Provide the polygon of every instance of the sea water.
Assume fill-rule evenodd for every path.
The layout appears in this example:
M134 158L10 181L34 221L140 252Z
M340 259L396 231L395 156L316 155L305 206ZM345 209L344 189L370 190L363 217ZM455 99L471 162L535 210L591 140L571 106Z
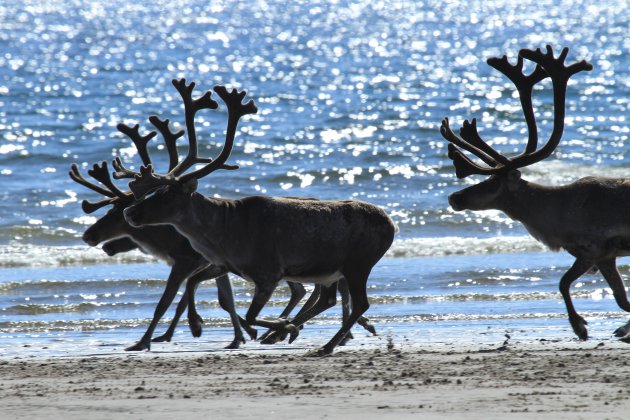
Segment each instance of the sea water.
M80 201L103 198L72 181L67 174L73 162L84 172L94 163L120 156L127 166L138 169L140 160L128 139L116 131L116 123L140 124L142 134L151 128L146 118L155 114L183 128L183 106L170 80L183 77L196 82L198 95L218 84L246 90L260 110L241 121L230 162L241 166L237 171L219 171L201 180L199 190L206 195L235 198L259 194L366 200L386 209L400 229L389 252L374 269L368 283L371 306L366 315L374 324L381 338L371 338L358 327L353 329L359 343L433 342L501 343L506 333L513 339L574 339L557 283L573 260L565 253L552 253L529 236L522 226L496 211L455 213L447 204L447 195L484 178L457 180L438 126L445 116L456 129L468 118L477 117L480 134L505 155L521 152L528 134L512 83L485 63L486 58L507 54L513 64L520 48L570 47L567 63L587 59L595 69L575 75L569 82L564 137L553 157L523 170L525 179L555 186L588 175L627 177L629 72L629 20L626 1L425 1L403 2L354 1L264 2L151 1L141 2L66 0L0 3L0 355L9 356L120 352L142 335L165 286L169 266L137 251L111 258L81 241L81 234L107 210L85 215ZM585 275L571 288L579 312L589 321L591 336L608 341L626 319L600 275ZM191 348L207 351L227 346L233 337L227 314L220 309L212 280L198 290L198 308L205 321L203 337L192 339L183 319L171 343L153 345L154 351ZM226 112L222 103L217 111L200 111L196 118L201 156L217 155L224 139ZM339 305L308 323L293 346L323 344L339 326ZM534 93L541 142L546 141L553 125L552 88L547 80ZM251 284L232 276L237 310L244 315L254 290ZM262 315L275 317L289 300L288 288L282 283ZM158 170L165 170L166 152L157 138L149 146ZM170 310L156 332L162 332L174 313ZM621 274L628 277L627 261L621 260Z

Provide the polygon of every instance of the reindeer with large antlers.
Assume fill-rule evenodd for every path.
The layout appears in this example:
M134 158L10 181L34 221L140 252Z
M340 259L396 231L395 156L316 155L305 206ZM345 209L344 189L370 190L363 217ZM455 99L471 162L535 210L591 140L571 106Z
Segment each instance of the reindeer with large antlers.
M149 350L151 341L170 341L178 320L188 304L187 293L182 297L170 326L165 334L152 340L153 331L173 300L180 286L186 279L193 284L209 279L216 279L220 306L230 314L235 334L234 339L226 348L238 348L245 340L241 330L241 320L235 310L231 285L227 275L221 273L191 247L190 243L173 228L168 226L154 226L143 228L137 228L129 225L124 219L123 210L134 202L133 194L117 189L109 177L106 162L100 166L96 165L88 172L103 184L111 186L110 191L92 183L81 176L75 164L69 174L73 180L110 198L97 203L83 201L83 210L89 213L108 204L113 206L107 213L85 231L82 239L92 247L107 240L103 248L109 255L138 249L168 263L172 267L163 294L156 307L153 318L143 337L134 345L125 349L129 351ZM191 322L191 330L194 336L201 336L201 328L200 317L193 318L198 322ZM252 339L256 338L256 331L243 324Z
M228 107L228 123L225 143L216 160L198 158L196 136L189 136L189 155L177 166L164 175L154 173L152 165L143 166L129 186L139 201L125 210L125 218L133 226L170 225L187 238L195 249L224 272L231 272L255 283L255 292L246 317L246 323L289 332L294 340L302 323L335 304L338 280L346 278L353 310L333 338L315 354L328 355L346 336L354 324L369 307L366 286L370 272L392 243L396 226L383 210L373 205L358 201L326 201L311 199L255 196L238 199L223 199L206 197L196 192L197 180L217 170L234 168L226 163L233 146L237 125L241 117L256 111L253 102L241 103L246 93L217 86L214 90ZM259 319L258 315L269 299L277 284L281 279L301 283L308 282L322 285L317 302L290 321L281 319L271 321ZM203 167L185 173L191 166L183 162L207 162ZM194 131L194 116L186 117L186 126L189 131ZM192 285L187 284L189 300L193 297ZM192 91L192 84L185 88Z
M479 136L474 118L471 123L465 120L459 136L451 130L448 119L443 120L440 132L449 143L449 156L453 161L458 179L474 174L490 176L486 181L449 195L449 203L455 211L497 209L523 224L532 236L554 250L564 249L577 259L561 279L559 287L567 309L572 328L581 340L588 339L587 323L575 310L569 292L571 284L593 267L599 269L612 290L617 303L624 311L630 311L630 307L622 280L616 266L616 258L630 254L630 180L595 177L586 177L564 186L552 187L540 185L522 179L518 169L546 159L556 149L563 134L567 85L569 78L578 72L591 70L592 66L584 61L565 66L564 61L569 51L565 47L556 59L551 47L547 46L546 54L539 50L520 50L517 65L511 65L506 57L488 59L488 64L508 77L517 88L529 134L527 145L522 153L511 158L501 155ZM537 130L532 101L533 86L548 77L552 78L554 117L552 132L546 144L539 148ZM523 74L523 58L536 63L535 71L528 75ZM468 151L479 158L484 164L475 163L464 154L462 150Z
M231 285L226 273L221 273L191 247L190 242L170 226L152 226L137 228L129 225L124 219L123 210L135 201L131 191L121 191L114 183L110 176L106 161L88 171L89 175L99 182L102 186L86 180L80 173L76 165L72 165L69 175L76 182L106 197L104 200L95 203L84 200L81 205L86 214L111 204L111 209L84 233L83 240L91 246L107 241L103 248L110 255L138 248L144 252L167 262L172 267L162 296L156 307L152 321L140 341L125 350L132 351L149 350L151 341L170 341L178 320L188 304L187 293L182 297L170 326L165 335L152 339L153 331L173 300L178 289L185 280L196 286L202 281L216 278L220 306L229 313L234 328L235 338L226 348L238 348L245 340L241 330L241 320L235 310ZM176 140L183 135L184 131L172 132L169 128L169 121L151 117L150 121L162 135L169 155L169 169L174 168L178 163ZM130 127L120 123L116 128L132 140L144 165L152 164L147 146L149 140L156 136L156 132L152 131L145 136L139 135L139 126ZM191 329L194 336L201 336L201 318L195 313L191 313ZM252 340L256 337L256 331L242 322ZM295 295L291 303L295 306L305 293ZM119 160L116 165L124 172L122 164ZM202 106L212 106L211 102Z
M172 268L164 293L157 306L151 324L139 342L126 349L130 351L150 350L150 342L170 341L180 318L187 306L190 329L195 337L201 336L203 322L194 305L194 292L200 282L216 277L216 269L192 249L189 242L171 226L149 226L142 228L131 227L124 219L122 211L134 201L130 191L123 192L114 185L105 161L87 172L103 186L89 182L81 176L76 165L71 168L70 177L77 182L105 196L104 200L94 203L84 200L81 206L86 213L91 213L104 206L113 205L109 212L87 229L83 236L85 242L93 247L106 240L102 248L109 256L138 249L168 263ZM236 336L228 348L238 348L244 340L239 324L244 327L253 340L256 336L256 330L245 324L235 312L231 286L227 275L223 274L216 279L220 306L230 314ZM176 142L185 131L171 132L168 120L162 120L152 115L149 120L162 136L169 156L169 170L173 169L179 162ZM139 124L132 127L119 123L117 129L131 139L144 165L152 164L148 149L148 142L156 136L156 132L152 131L142 137L139 132ZM156 325L172 301L181 284L186 280L191 284L192 294L189 300L187 291L181 298L173 318L165 334L151 339ZM288 282L291 297L279 317L286 319L307 292L300 283ZM120 160L116 159L114 163L118 170L114 178L124 178L136 173L125 168ZM338 286L342 297L344 317L347 317L348 295L343 283ZM184 81L172 81L180 93L188 98L193 90L186 90ZM260 338L265 343L274 343L285 338L281 335L271 335L267 333ZM375 335L375 328L362 316L358 323ZM190 97L186 102L185 111L187 115L196 112ZM312 305L312 299L308 299L304 309ZM195 136L194 127L190 134ZM197 162L189 159L191 165ZM208 160L198 159L202 163ZM347 339L353 337L349 333Z

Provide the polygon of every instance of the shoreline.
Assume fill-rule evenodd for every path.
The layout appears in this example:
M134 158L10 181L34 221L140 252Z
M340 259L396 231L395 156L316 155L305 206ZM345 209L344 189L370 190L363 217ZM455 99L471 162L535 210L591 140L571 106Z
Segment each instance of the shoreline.
M66 419L107 419L134 416L141 418L171 418L175 415L193 415L211 418L301 418L481 418L595 418L626 419L630 404L630 367L627 360L628 345L619 341L536 340L511 342L508 338L503 345L467 344L398 344L386 339L376 345L341 347L329 358L309 358L304 347L209 352L185 351L0 359L0 397L3 402L0 411L1 418L62 417Z

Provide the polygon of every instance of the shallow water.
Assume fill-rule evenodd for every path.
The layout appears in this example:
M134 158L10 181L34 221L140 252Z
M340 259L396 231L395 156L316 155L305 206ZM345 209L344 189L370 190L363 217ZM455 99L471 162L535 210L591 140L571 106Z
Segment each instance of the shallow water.
M569 87L564 138L554 157L523 171L528 180L557 185L588 175L630 176L624 161L628 138L628 18L624 2L571 1L466 3L425 1L396 5L374 2L243 3L190 1L184 9L171 2L95 2L75 1L0 5L0 274L0 331L2 354L41 354L98 348L117 352L141 336L165 283L169 267L137 252L113 258L80 242L81 233L105 211L83 215L80 200L101 198L67 178L70 165L77 162L84 172L93 163L120 155L128 166L137 168L139 160L128 140L114 129L118 121L150 128L146 118L155 113L182 126L182 106L170 79L182 77L196 81L199 92L220 83L247 89L260 111L242 121L231 160L242 168L213 174L199 184L202 193L227 197L254 195L300 195L332 199L360 198L384 207L401 228L390 251L375 269L370 281L371 307L367 314L378 330L415 340L482 339L482 333L500 341L505 331L528 336L573 338L556 284L572 260L565 254L548 252L519 225L498 212L454 213L446 203L446 195L472 182L455 179L438 127L446 115L457 128L465 118L478 117L481 135L506 154L519 151L528 135L511 84L485 64L486 58L507 53L513 62L519 47L570 46L569 61L587 59L595 70L575 76ZM577 308L590 322L593 336L607 338L625 320L600 275L581 278L574 288ZM231 340L229 322L216 303L216 289L210 284L198 293L207 332L201 340L190 339L183 324L178 330L176 341L221 347ZM201 154L217 154L227 117L222 107L217 111L198 114ZM339 307L330 310L303 331L300 340L315 345L325 342L337 326ZM552 128L549 83L535 93L542 140ZM245 312L253 288L234 277L235 297L240 314ZM283 285L264 313L277 314L289 298ZM167 162L158 140L150 148L158 167Z

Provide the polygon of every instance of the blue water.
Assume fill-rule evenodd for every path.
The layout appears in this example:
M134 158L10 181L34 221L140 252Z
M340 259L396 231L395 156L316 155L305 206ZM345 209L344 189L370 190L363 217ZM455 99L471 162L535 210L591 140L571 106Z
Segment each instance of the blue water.
M116 131L116 123L140 124L142 132L149 130L148 115L157 114L182 127L184 110L170 79L183 77L197 83L199 93L217 84L246 89L260 111L242 120L231 159L241 169L214 173L199 184L202 193L233 198L256 194L309 196L330 199L360 198L383 207L401 228L389 253L374 269L370 282L371 309L366 314L381 332L412 340L501 340L505 331L532 337L573 339L557 287L558 279L573 261L566 254L550 252L532 239L522 227L499 212L455 213L447 206L446 195L480 179L457 181L438 130L441 119L448 116L455 128L466 118L477 117L481 135L506 154L520 151L528 134L511 83L484 63L487 58L507 53L513 63L519 48L570 47L569 62L585 59L594 65L593 72L576 74L568 88L565 134L554 156L523 171L528 180L557 185L588 175L630 176L625 156L628 146L629 51L627 1L465 2L421 1L393 5L387 2L187 2L185 7L168 1L139 2L70 0L56 2L0 3L0 349L4 355L87 351L118 351L141 337L168 276L168 266L137 252L113 258L82 243L80 236L105 210L87 216L81 212L80 201L102 198L68 179L70 164L79 163L83 173L94 163L120 155L127 166L137 168L140 162L129 140ZM607 338L625 318L598 274L583 277L573 288L578 309L590 322L592 336ZM199 306L207 331L201 339L192 339L182 323L173 341L219 349L232 339L228 320L216 302L216 289L210 283L199 291ZM221 145L226 116L224 109L197 114L201 155L216 155ZM335 332L340 309L336 307L312 322L296 343L321 344ZM550 84L545 82L534 96L542 140L552 128ZM235 298L241 315L247 310L252 286L234 277ZM288 300L288 290L282 285L263 314L274 316ZM167 155L156 139L150 146L154 160L162 168ZM359 344L376 341L355 328ZM629 274L622 260L622 274Z

